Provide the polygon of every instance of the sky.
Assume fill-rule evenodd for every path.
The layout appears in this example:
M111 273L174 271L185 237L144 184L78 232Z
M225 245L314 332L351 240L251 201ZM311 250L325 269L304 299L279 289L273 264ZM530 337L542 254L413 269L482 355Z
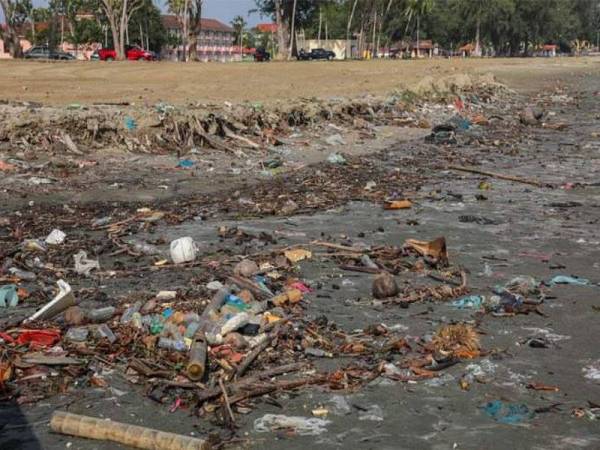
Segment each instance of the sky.
M217 19L227 24L237 15L241 15L251 27L258 23L269 21L269 18L262 18L257 13L250 15L248 11L255 8L255 0L204 0L204 6L203 17ZM33 0L34 5L39 6L47 6L48 2L45 0ZM156 4L160 6L165 10L164 6L165 0L154 0ZM0 10L0 22L4 22L3 14Z

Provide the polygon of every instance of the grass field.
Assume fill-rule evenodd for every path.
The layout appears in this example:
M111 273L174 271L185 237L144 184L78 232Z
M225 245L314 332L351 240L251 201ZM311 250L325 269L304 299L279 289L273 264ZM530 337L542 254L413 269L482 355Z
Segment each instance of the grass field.
M34 101L55 105L72 103L117 102L153 103L163 101L179 104L192 102L255 101L268 102L300 97L356 96L366 94L384 94L402 86L417 82L426 75L441 76L457 73L494 73L500 81L518 89L529 90L541 87L567 75L600 70L600 59L586 58L565 58L539 59L470 59L403 61L388 60L374 61L238 63L222 64L217 63L125 62L58 62L0 61L0 100Z

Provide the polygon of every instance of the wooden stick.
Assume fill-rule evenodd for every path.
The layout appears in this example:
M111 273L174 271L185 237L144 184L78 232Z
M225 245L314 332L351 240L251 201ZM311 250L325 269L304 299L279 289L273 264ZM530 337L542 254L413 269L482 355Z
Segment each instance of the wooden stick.
M268 379L274 376L297 371L307 366L305 363L294 363L273 368L273 369L266 370L257 374L243 378L229 385L231 391L239 390L243 387L259 382L264 379ZM221 394L220 388L214 387L215 388L203 389L198 394L198 403L201 403L207 400L217 397Z
M342 245L338 244L321 241L312 241L310 245L314 245L337 250L349 252L354 253L364 253L368 250L362 248L352 247Z
M223 395L223 401L231 423L231 425L235 424L235 418L232 411L227 392L223 383L223 382L222 378L219 378L218 382Z
M246 371L249 367L260 354L270 346L272 342L276 339L279 333L279 324L276 324L276 327L273 332L268 335L266 339L257 346L249 353L241 364L236 371L235 377L239 379L239 378L243 376Z
M204 450L210 450L211 446L207 440L160 431L153 429L85 416L73 414L62 411L55 411L49 424L53 432L92 439L111 441L137 448L152 450L189 450L193 449Z
M260 396L279 390L285 390L292 389L311 384L316 384L324 381L328 378L323 375L318 375L289 380L285 380L271 383L255 387L256 388L238 394L230 398L229 403L233 404L253 397Z
M519 177L507 175L484 171L476 169L459 166L450 165L452 166L448 166L448 169L458 171L476 174L482 175L494 178L506 180L524 184L532 185L538 187L544 187L544 184L540 182L526 179Z

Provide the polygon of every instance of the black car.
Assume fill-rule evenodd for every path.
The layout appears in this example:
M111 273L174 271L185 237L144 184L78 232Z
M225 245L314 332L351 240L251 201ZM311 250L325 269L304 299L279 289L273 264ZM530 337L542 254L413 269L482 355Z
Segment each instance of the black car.
M336 55L333 51L328 50L321 48L317 48L312 50L309 52L305 52L304 49L301 49L298 54L298 60L330 60L335 59Z
M266 62L270 60L271 59L271 55L269 52L264 49L259 48L258 50L257 48L254 54L254 60L257 62Z
M46 46L35 46L25 52L24 56L26 59L49 60L74 60L75 57L69 53L59 51L55 50L51 50Z

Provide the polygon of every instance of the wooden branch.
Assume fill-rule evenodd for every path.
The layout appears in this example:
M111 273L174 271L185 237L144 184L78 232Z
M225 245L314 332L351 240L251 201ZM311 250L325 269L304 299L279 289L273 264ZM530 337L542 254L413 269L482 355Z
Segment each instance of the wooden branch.
M469 173L477 174L494 178L525 184L532 185L538 187L543 187L546 185L538 181L530 180L519 177L489 172L472 168L451 165L446 169L450 170L459 171Z
M243 387L259 382L264 379L268 379L281 374L295 372L307 367L305 363L294 363L292 364L285 365L270 369L248 377L243 378L229 385L231 391L239 390ZM220 388L214 387L215 388L203 389L198 394L198 404L203 402L219 396L221 393Z

